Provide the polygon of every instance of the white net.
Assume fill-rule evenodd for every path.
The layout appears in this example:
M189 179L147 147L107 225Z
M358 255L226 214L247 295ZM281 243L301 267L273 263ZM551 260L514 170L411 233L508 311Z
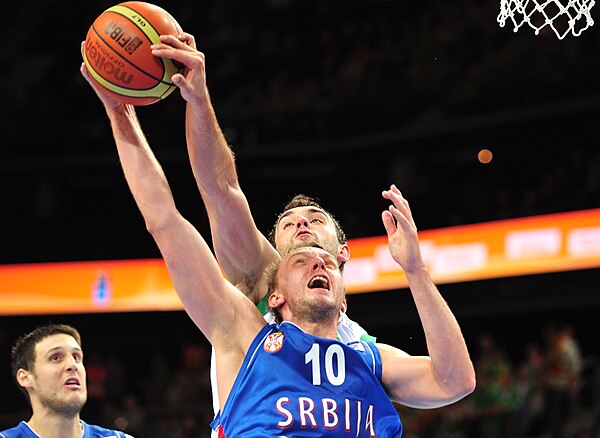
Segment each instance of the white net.
M595 3L593 0L542 0L501 0L500 7L500 13L497 19L500 26L504 28L507 18L511 20L514 26L513 31L517 32L525 23L535 30L536 35L546 27L551 28L561 41L569 33L578 37L583 31L594 24L590 12Z

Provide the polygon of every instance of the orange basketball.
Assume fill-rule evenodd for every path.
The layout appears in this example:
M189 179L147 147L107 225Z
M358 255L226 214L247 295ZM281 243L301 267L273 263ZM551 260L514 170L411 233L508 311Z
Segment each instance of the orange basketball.
M176 35L183 31L177 22L167 11L153 4L136 1L130 1L115 5L102 13L94 22L87 33L83 53L84 61L93 79L110 95L121 102L136 105L150 105L165 98L177 88L171 81L172 75L183 70L182 66L176 65L173 61L152 55L150 45L160 42L159 35L169 34Z

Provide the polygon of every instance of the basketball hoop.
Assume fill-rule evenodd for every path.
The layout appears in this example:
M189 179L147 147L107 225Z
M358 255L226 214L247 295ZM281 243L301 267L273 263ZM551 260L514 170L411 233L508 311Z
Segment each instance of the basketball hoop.
M562 0L500 0L500 13L497 19L500 27L504 27L507 19L510 18L514 26L513 31L517 32L525 23L535 30L536 35L548 25L561 40L569 33L577 37L585 30L594 24L590 12L595 3L594 0Z

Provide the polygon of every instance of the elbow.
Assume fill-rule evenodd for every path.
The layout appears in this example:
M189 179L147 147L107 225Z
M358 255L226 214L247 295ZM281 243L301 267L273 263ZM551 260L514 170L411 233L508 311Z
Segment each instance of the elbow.
M152 235L155 240L159 239L161 235L167 232L177 221L181 217L174 211L173 214L164 214L158 215L151 217L145 217L145 222L146 230Z
M463 384L463 397L468 395L472 393L476 388L476 376L474 371L473 371L464 379Z
M151 234L154 237L158 235L160 231L161 227L157 224L153 222L150 222L146 221L145 223L147 232Z
M155 219L145 218L145 223L146 229L152 236L156 236L160 234L162 230L166 227L164 221L159 221Z
M456 393L455 395L457 399L461 399L465 397L475 391L476 385L476 375L472 364L469 368L461 377L457 382L456 389L455 388Z
M445 399L447 404L454 403L473 393L476 387L476 375L472 363L459 374L456 374L443 385L445 388Z

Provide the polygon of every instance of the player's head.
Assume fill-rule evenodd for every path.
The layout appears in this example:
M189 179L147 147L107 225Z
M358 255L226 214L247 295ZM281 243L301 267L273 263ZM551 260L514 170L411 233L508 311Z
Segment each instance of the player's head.
M268 271L269 277L269 305L278 323L285 320L320 322L328 323L337 320L340 311L345 308L345 289L337 258L328 251L318 246L306 246L302 243L291 248L280 261L271 266Z
M81 346L81 337L78 331L72 326L61 324L51 324L39 327L17 339L11 351L11 363L12 373L18 385L29 401L33 409L37 407L51 410L66 416L74 416L79 414L87 399L86 374L83 362L83 354Z
M284 255L293 247L300 245L318 245L337 257L339 265L342 270L349 257L349 249L345 234L339 223L332 214L322 208L316 199L300 194L295 196L287 203L278 217L269 235L269 239L280 254Z

